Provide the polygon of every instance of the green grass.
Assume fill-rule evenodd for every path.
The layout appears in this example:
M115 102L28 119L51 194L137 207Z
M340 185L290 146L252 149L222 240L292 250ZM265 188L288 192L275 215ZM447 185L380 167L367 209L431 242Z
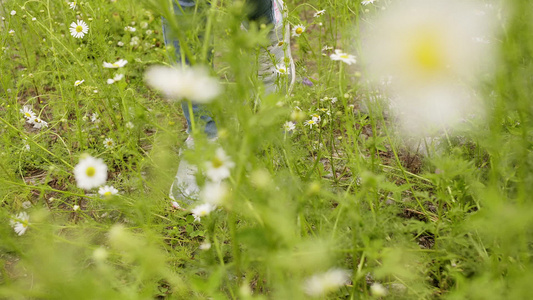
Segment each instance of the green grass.
M496 0L498 36L493 41L498 57L493 73L482 76L477 92L488 107L485 121L437 138L415 139L399 134L392 114L377 100L387 94L371 85L364 64L362 32L391 1L382 0L366 7L353 0L287 0L290 24L307 26L306 32L290 41L299 79L290 95L264 95L256 75L258 46L266 44L267 27L254 24L246 31L241 30L242 2L219 0L214 6L192 16L192 22L175 22L191 50L189 57L198 64L206 64L211 42L213 50L212 74L219 78L225 92L209 105L220 131L216 145L194 132L197 150L184 151L183 156L202 167L221 146L236 164L226 182L230 189L224 205L197 223L188 210L173 209L168 192L177 168L186 135L181 104L167 100L144 84L143 71L152 64L171 64L173 50L164 46L160 17L172 14L159 0L131 1L80 1L75 11L62 1L31 1L7 0L0 3L1 21L0 86L0 299L308 299L302 287L310 276L335 268L349 271L349 281L319 299L372 299L371 284L380 283L389 291L382 299L529 299L532 279L533 175L532 141L533 7L527 0L511 0L502 10ZM88 192L77 187L72 170L84 153L103 159L108 167L108 183L119 190L119 195L103 199L94 188ZM350 66L330 59L324 45L356 55L358 62ZM30 215L28 230L19 237L10 225L11 218L24 210ZM19 111L26 104L49 125L39 130L27 123ZM67 28L79 16L89 25L89 33L79 40L72 37ZM103 62L115 62L121 57L129 62L119 70L102 68ZM321 123L311 129L302 123L318 112ZM296 130L289 135L282 130L284 122L296 121ZM120 82L106 84L118 72L126 75ZM117 145L108 149L102 142L111 137ZM327 14L313 19L313 13L324 8ZM202 27L201 18L209 19L210 29ZM196 39L198 31L213 38ZM313 87L301 83L303 77L313 82ZM123 30L127 25L137 28L134 33ZM212 245L207 251L198 248L205 243ZM100 122L90 121L95 112ZM86 80L76 87L75 80Z

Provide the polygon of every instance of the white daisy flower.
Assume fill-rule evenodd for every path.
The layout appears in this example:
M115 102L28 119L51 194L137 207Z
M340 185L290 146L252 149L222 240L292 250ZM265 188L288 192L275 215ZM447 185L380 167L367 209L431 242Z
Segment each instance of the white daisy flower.
M314 19L315 18L319 17L325 14L326 10L321 10L317 11L314 15Z
M125 74L116 74L113 79L107 79L107 84L112 84L123 79L124 75Z
M80 208L80 206L78 205L74 205L73 207L73 211L78 211Z
M310 296L323 296L330 292L337 290L340 287L347 284L349 280L349 273L347 270L337 269L331 269L324 273L314 275L305 281L303 287L305 293Z
M192 209L191 212L195 220L195 221L200 222L202 217L204 217L208 215L214 210L217 209L215 208L217 207L212 204L208 203L204 203L204 204L199 205Z
M98 113L94 112L96 113L92 113L91 116L91 122L95 123L99 123L100 121Z
M32 124L34 128L40 129L46 127L48 127L48 123L40 118L36 116L30 120L28 120L28 123Z
M365 5L372 4L376 1L374 0L363 0L361 3L361 4L367 6Z
M10 13L11 16L15 16L17 12L14 10L13 9Z
M110 149L115 147L116 145L113 139L109 137L107 138L103 141L103 145L104 143L105 148Z
M372 296L377 297L384 297L386 296L388 292L386 288L381 284L377 282L376 282L372 284L370 288L371 294Z
M312 127L318 124L318 123L314 118L309 120L308 120L304 122L305 125L311 127L309 128L314 128Z
M225 198L228 194L229 190L228 186L224 182L215 183L211 182L207 182L200 193L200 198L203 202L208 203L215 205L221 205Z
M128 62L128 61L123 59L119 59L119 60L113 63L103 62L103 67L106 68L121 68L125 66Z
M126 31L131 32L135 32L136 30L136 28L129 26L127 26L123 29Z
M7 32L12 36L15 34L15 31L12 29Z
M77 4L76 1L71 2L67 3L69 4L69 8L73 10L75 10L77 8Z
M82 84L84 81L85 80L76 80L74 84L74 86L78 86Z
M74 173L77 184L78 187L87 190L100 186L106 182L107 178L107 166L102 159L93 157L88 155L80 159L79 163L74 167Z
M282 75L287 75L288 73L287 68L284 63L276 65L276 70L277 74Z
M77 20L77 22L72 22L70 26L70 31L72 36L76 38L83 38L85 34L87 34L89 29L88 25L82 20Z
M28 227L29 223L29 215L25 212L21 212L15 216L10 220L10 224L13 228L17 235L21 236L25 233Z
M117 44L120 48L121 47L125 45L124 44L122 41L118 41Z
M336 49L334 54L331 54L330 57L333 60L339 60L349 65L356 62L355 56L347 54L342 52L342 50Z
M34 17L30 20L34 21L38 20Z
M205 163L207 169L206 175L211 181L218 182L230 176L230 169L234 167L235 164L225 152L222 148L218 148L216 151L215 157L211 160Z
M291 121L288 121L284 123L283 127L285 132L289 132L295 130L295 123Z
M311 116L312 120L313 120L318 123L322 120L321 119L320 115L315 113L316 114L312 114Z
M174 100L181 100L186 99L198 103L206 103L210 102L221 93L221 88L218 80L210 76L205 68L199 67L194 67L176 68L160 66L154 66L145 71L145 80L148 85L162 92L168 97Z
M140 41L139 37L133 36L135 37L132 37L130 41L130 45L134 47L139 45Z
M26 119L31 120L36 117L36 114L32 111L31 107L25 105L20 111L24 116Z
M292 36L298 37L305 31L306 27L301 24L299 24L294 27L292 31Z
M98 193L103 196L105 197L109 197L118 193L118 190L112 186L105 185L105 186L99 188Z

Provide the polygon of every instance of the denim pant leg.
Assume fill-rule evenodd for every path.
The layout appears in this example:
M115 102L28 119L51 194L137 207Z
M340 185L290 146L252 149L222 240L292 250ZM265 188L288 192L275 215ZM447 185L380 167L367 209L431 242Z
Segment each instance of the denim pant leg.
M253 21L264 19L268 23L272 23L274 18L273 13L273 6L272 2L277 0L250 0L247 18ZM217 136L217 128L215 122L211 116L211 114L204 105L192 104L193 115L201 121L200 124L205 124L204 131L208 138L213 138ZM181 53L179 41L175 36L172 36L169 26L165 19L163 17L163 29L164 41L167 46L171 44L174 46L177 63L180 64L181 60ZM182 15L182 10L196 6L195 0L177 0L182 9L174 2L174 11L176 16ZM190 132L191 124L190 114L188 105L186 102L182 102L182 107L187 123L187 132ZM189 64L189 63L186 58L186 63Z
M205 105L199 105L192 103L193 116L197 119L196 122L199 126L204 126L203 130L209 139L217 136L217 128L215 122L212 117L210 112L207 109ZM181 64L181 50L179 41L176 37L172 35L171 30L166 20L162 18L164 41L166 45L173 45L175 50L176 62L177 64ZM180 7L174 2L174 13L178 18L182 13L182 8L185 12L196 5L194 0L178 0ZM182 107L187 123L187 132L190 133L191 123L191 116L187 102L182 102ZM186 64L190 64L187 58L185 58Z

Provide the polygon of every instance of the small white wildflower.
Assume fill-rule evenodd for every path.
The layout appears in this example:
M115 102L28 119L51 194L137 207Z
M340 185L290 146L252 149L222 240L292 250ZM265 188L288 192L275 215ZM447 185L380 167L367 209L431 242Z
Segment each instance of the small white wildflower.
M125 31L134 32L136 31L136 28L130 26L126 26L124 29Z
M202 217L204 217L208 215L214 210L217 208L213 205L209 203L205 203L200 205L199 205L192 209L191 212L195 220L195 221L200 222Z
M26 119L31 120L36 117L36 114L32 111L31 107L25 105L20 111L24 116Z
M29 223L29 215L25 212L21 212L15 216L10 220L10 224L13 228L17 235L21 236L25 233L28 227Z
M95 123L99 123L100 121L98 113L94 112L96 113L92 113L91 116L91 122Z
M75 10L77 8L77 4L76 1L71 2L67 3L69 4L69 8L73 10Z
M367 6L365 5L372 4L373 4L375 0L363 0L361 3L361 4Z
M134 124L130 121L126 123L125 126L125 127L129 129L133 129L134 128Z
M372 296L377 297L385 297L387 294L387 289L381 284L376 282L372 284L370 288Z
M150 35L154 32L151 30L146 30L145 34L148 35Z
M282 75L286 75L288 74L287 67L282 63L283 64L279 64L276 66L276 70L277 74Z
M74 205L73 207L73 211L78 211L80 208L80 206L78 205Z
M321 119L320 115L315 113L316 114L313 114L311 115L312 119L313 120L318 123L322 120Z
M333 104L337 102L338 101L337 97L332 97L331 100L332 105Z
M349 65L356 62L355 56L347 54L342 52L342 50L336 49L334 54L331 54L330 57L333 60L339 60Z
M38 20L34 17L30 20L34 21Z
M14 10L13 9L10 13L11 16L15 16L17 12Z
M289 132L294 130L295 128L295 123L291 121L288 121L284 123L283 127L285 132Z
M331 269L324 273L314 275L308 279L304 283L303 288L306 294L310 296L323 296L330 292L337 290L340 287L348 283L349 277L349 273L347 270L337 269Z
M228 194L229 190L228 186L224 182L215 183L211 182L207 182L204 186L200 194L200 198L203 202L208 203L215 205L221 205L224 200Z
M326 10L321 10L317 11L314 15L314 19L315 18L319 17L325 14Z
M134 36L136 37L132 37L130 41L130 45L134 47L139 45L140 41L139 37Z
M231 159L225 152L222 148L218 148L215 155L212 160L205 163L207 170L206 175L211 181L218 182L230 176L230 169L234 167L235 163Z
M28 123L33 124L33 127L39 129L46 127L48 127L48 123L40 118L36 116L29 120L28 119Z
M109 137L107 138L103 141L103 145L104 143L105 148L110 149L114 148L116 144L115 143L113 139Z
M118 41L117 44L117 45L121 47L125 45L124 44L122 41Z
M15 31L12 29L7 32L12 36L15 34Z
M76 80L74 84L74 86L78 86L82 84L84 81L85 80Z
M221 93L221 88L218 80L210 76L205 68L195 67L176 68L161 66L154 66L145 71L145 80L148 85L162 92L168 97L175 100L181 100L186 99L198 103L206 103L210 102Z
M76 38L83 38L85 34L87 34L89 29L88 25L82 20L77 20L77 22L72 22L69 29L72 36Z
M301 24L299 24L294 27L292 31L292 36L298 37L305 31L306 27Z
M107 178L107 165L99 158L95 158L88 155L80 159L79 163L74 167L74 173L77 184L78 187L87 190L100 186L106 182Z
M203 243L199 245L199 249L202 250L209 250L211 247L211 243L207 242L203 242Z
M303 123L311 128L314 128L312 127L318 124L318 123L315 119L311 119L306 121Z
M119 59L119 60L113 63L103 62L103 67L106 68L121 68L125 66L128 62L128 61L123 59Z
M99 188L98 193L99 194L105 197L110 197L110 196L118 194L118 190L112 186L105 185L105 186Z
M140 26L142 29L146 29L148 27L148 23L146 22L142 22L141 21Z

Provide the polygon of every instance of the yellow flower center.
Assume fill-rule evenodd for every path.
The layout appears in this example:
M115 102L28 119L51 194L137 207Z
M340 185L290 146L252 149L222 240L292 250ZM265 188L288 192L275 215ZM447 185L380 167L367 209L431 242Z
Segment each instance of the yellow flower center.
M112 193L109 191L108 191L104 193L104 196L111 196Z
M96 171L96 169L95 168L91 166L92 167L88 167L86 170L86 175L90 177L93 177L95 175Z
M112 66L116 67L120 67L119 66L117 63L113 63Z
M223 162L217 157L215 157L212 161L213 167L215 168L219 168L223 166Z
M76 26L75 31L79 33L83 31L83 27L81 25L77 25L79 26Z
M280 68L277 70L281 73L286 73L286 70L284 68Z
M303 28L299 27L298 28L297 27L295 31L298 35L299 34L303 33Z
M343 54L339 56L343 59L347 59L350 57L346 54Z
M33 116L28 112L25 112L25 116L29 118Z
M429 72L433 72L444 68L446 64L445 63L444 54L436 33L424 32L417 35L411 45L410 52L411 57L415 64L423 70Z

